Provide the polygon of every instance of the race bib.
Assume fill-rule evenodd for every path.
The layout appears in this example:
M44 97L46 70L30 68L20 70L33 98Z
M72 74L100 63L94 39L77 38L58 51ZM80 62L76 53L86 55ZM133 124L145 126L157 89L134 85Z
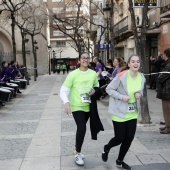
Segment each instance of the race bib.
M132 103L128 103L128 107L127 112L135 112L137 107L136 104L136 102Z
M81 99L82 103L89 102L87 103L91 103L91 101L90 97L88 93L85 93L80 95L81 97Z

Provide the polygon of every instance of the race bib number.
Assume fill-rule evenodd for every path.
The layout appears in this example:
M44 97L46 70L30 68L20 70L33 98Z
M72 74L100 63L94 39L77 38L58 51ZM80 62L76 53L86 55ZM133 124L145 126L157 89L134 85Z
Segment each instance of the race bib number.
M132 103L128 103L128 107L127 112L135 112L137 107L136 104L136 102Z
M91 101L90 97L88 93L85 93L80 95L81 97L81 99L82 103L89 102L87 103L91 103Z

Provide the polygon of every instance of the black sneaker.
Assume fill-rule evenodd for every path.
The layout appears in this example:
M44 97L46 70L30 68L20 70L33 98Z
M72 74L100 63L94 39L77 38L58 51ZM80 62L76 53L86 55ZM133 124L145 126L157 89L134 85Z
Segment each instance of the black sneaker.
M107 162L108 158L108 154L109 152L110 151L106 150L106 144L104 147L104 151L102 153L102 160L105 162Z
M119 168L121 168L125 170L132 170L132 168L124 162L123 162L116 160L116 166Z

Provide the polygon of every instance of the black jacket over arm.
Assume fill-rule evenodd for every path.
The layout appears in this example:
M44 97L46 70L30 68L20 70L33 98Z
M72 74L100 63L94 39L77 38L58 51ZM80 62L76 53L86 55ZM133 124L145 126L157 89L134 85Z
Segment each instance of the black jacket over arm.
M91 137L93 140L97 140L97 133L101 132L99 131L104 131L104 129L99 116L98 114L97 103L97 99L102 96L102 94L99 88L95 87L94 90L95 88L95 94L91 96L90 112L90 125L91 133Z

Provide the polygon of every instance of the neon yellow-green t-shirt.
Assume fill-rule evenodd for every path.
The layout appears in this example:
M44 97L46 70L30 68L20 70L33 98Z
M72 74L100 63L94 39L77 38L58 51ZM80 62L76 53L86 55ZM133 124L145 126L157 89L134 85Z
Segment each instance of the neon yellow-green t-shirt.
M63 69L66 69L66 65L64 63L62 66Z
M127 72L127 76L126 80L128 95L130 97L130 101L129 99L128 103L135 103L136 101L136 97L135 99L134 93L140 90L141 89L142 81L142 77L140 73L138 73L136 78L134 79L130 76L130 72L128 70ZM123 122L134 119L137 119L138 115L138 110L133 111L135 112L126 112L126 113L124 118L117 117L119 116L112 115L112 120L118 122Z
M96 72L90 69L84 72L79 70L80 69L76 69L69 74L64 82L64 86L70 89L70 102L71 110L72 112L77 111L82 111L89 112L90 108L89 107L90 103L88 102L82 102L82 95L84 94L88 94L93 87L97 87L99 83L97 77Z

